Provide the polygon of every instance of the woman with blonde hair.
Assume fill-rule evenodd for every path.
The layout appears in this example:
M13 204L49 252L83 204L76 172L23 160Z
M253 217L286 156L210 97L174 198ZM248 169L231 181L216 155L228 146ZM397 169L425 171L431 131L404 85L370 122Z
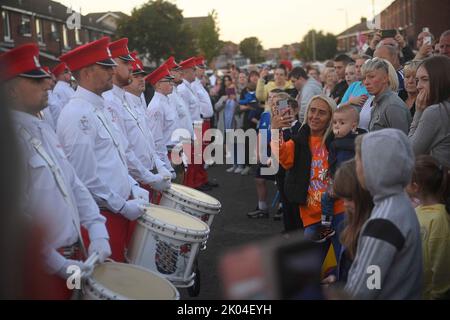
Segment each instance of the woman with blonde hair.
M305 228L304 235L311 240L321 226L321 195L327 191L329 183L329 172L328 150L334 137L332 131L331 120L336 107L334 100L324 95L313 96L308 105L303 124L297 135L293 136L291 140L285 142L281 137L280 141L274 139L272 134L271 148L274 156L278 158L279 162L286 171L285 184L284 188L289 201L299 205L301 219ZM272 130L290 126L295 117L291 115L282 114L272 116ZM334 215L332 226L335 230L339 230L338 226L343 220L344 207L342 200L336 200L334 206ZM339 233L337 232L330 238L336 253L340 252ZM327 241L323 249L324 259L331 241Z
M366 102L361 111L360 118L360 127L369 131L374 131L386 128L395 128L400 130L407 134L412 120L410 112L405 103L401 100L397 94L399 83L397 75L395 70L391 63L384 59L378 58L374 58L365 62L362 68L363 81L368 91L374 97Z
M407 106L410 111L412 117L414 117L415 112L416 108L416 100L419 92L417 88L416 76L417 70L421 62L421 61L414 60L406 63L403 70L404 74L405 92L406 90L407 96L405 102Z
M334 67L326 67L323 72L324 85L323 88L323 94L328 97L330 97L331 93L338 82L338 77L335 71Z

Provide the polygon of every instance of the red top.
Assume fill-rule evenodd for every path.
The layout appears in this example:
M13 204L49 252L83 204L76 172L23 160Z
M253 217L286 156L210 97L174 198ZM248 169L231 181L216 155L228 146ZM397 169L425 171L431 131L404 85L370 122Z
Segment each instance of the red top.
M192 57L188 59L183 61L179 64L183 70L191 68L195 68L197 65L197 59L196 57Z
M42 68L39 62L39 49L36 43L28 43L12 49L11 50L0 55L0 81L4 81L9 80L24 73L33 71L34 70L42 70L40 71L45 72Z
M130 53L128 47L128 38L122 38L109 44L109 50L110 48L112 58L116 58L122 56L122 57L126 57L130 55Z
M166 77L170 77L170 73L169 70L166 65L163 64L156 69L145 78L145 80L154 86L157 82Z
M88 66L104 60L112 59L111 53L108 47L110 41L109 37L104 37L100 39L86 44L85 44L74 49L62 55L59 60L66 63L71 71L75 71Z
M68 67L66 63L62 62L57 65L57 66L52 69L52 73L57 77L61 74L64 73L65 70L69 68Z

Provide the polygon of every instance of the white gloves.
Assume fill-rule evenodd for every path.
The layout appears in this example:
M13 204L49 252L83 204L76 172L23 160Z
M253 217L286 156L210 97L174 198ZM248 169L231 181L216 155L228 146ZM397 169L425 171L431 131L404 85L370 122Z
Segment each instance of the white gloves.
M170 182L171 176L170 172L169 175L166 177L162 176L164 175L158 174L154 175L155 180L149 183L152 188L158 191L165 191L169 189L170 189L171 185L171 180Z
M144 210L140 207L143 205L148 204L148 201L145 201L141 199L134 199L132 200L128 200L120 211L121 214L129 220L133 221L140 217L144 212Z
M158 168L158 173L164 177L170 177L171 181L172 180L176 179L176 174L174 169L169 170L165 167L163 166Z
M89 274L93 271L93 266L88 266L81 261L69 259L65 259L65 261L63 265L57 273L58 276L64 279L67 279L76 272L77 269L74 267L78 267L80 270L80 276L83 271Z
M148 202L149 200L149 193L148 191L144 189L139 187L139 185L133 185L132 188L131 192L134 199L140 199L144 200Z
M88 254L90 257L93 253L97 252L99 255L99 260L98 258L99 263L103 263L107 257L108 258L111 254L111 248L108 240L104 238L97 238L99 239L91 240L88 250Z

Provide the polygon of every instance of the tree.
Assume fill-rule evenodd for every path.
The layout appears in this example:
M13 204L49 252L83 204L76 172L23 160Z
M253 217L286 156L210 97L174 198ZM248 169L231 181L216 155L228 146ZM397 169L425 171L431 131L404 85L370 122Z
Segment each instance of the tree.
M118 37L127 37L129 40L129 45L130 49L136 49L142 54L146 55L148 59L157 63L169 56L174 55L179 59L183 59L196 54L193 42L194 33L188 27L183 24L183 16L181 10L175 5L163 0L151 0L138 8L134 8L130 17L122 20L119 24L117 31Z
M304 37L302 42L300 44L300 49L299 56L303 59L307 61L312 61L314 57L314 52L313 45L315 41L316 60L321 61L331 59L336 55L337 51L337 40L336 36L330 33L325 34L321 31L317 32L316 30L310 30Z
M248 37L250 38L246 38L240 42L239 47L242 54L244 56L249 59L254 63L260 62L264 60L263 55L263 48L261 43L257 37Z
M208 16L208 20L201 25L197 33L198 45L200 53L210 62L218 55L222 47L221 42L219 39L219 30L217 20L217 14L214 9Z

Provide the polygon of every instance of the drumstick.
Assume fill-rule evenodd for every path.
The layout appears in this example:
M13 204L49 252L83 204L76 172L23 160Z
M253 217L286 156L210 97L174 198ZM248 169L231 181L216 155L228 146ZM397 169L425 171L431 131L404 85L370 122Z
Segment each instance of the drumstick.
M91 256L89 256L87 260L83 263L90 268L88 269L92 271L95 264L98 262L99 256L98 252L94 252ZM81 274L81 278L84 278L90 275L92 273L90 272L83 271Z

